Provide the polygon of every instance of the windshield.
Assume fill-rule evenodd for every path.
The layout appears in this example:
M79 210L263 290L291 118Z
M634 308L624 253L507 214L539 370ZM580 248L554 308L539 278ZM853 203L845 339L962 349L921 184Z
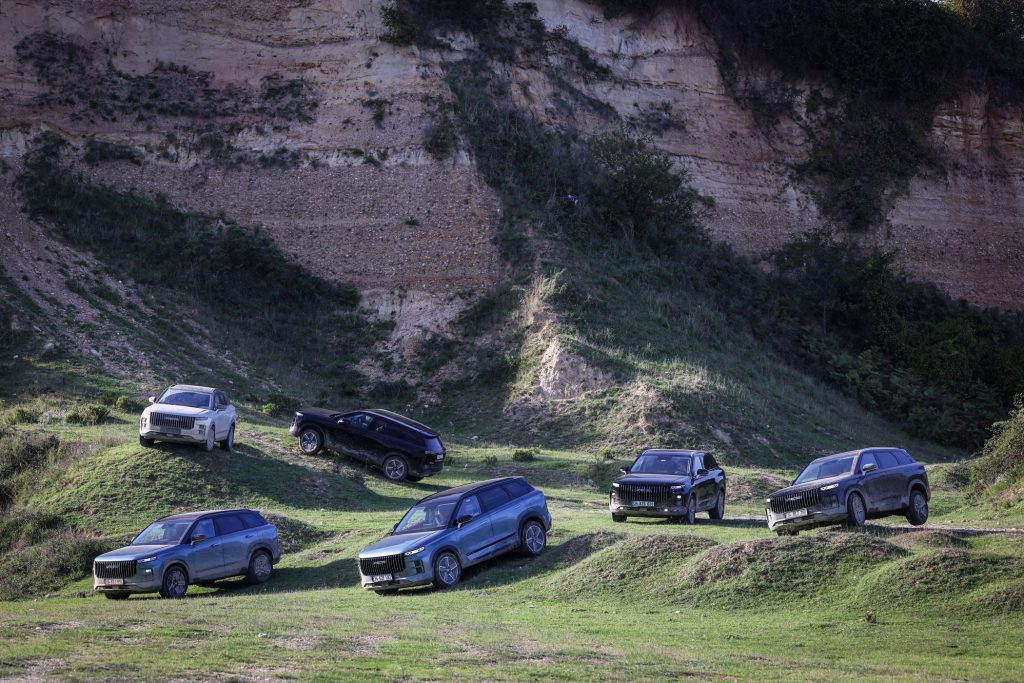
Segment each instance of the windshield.
M168 389L157 399L156 403L197 408L209 408L211 402L212 394L203 392L175 389Z
M809 464L796 480L793 484L797 484L849 474L852 472L855 460L855 456L851 455L844 457L826 460L816 461Z
M640 473L686 475L691 474L692 458L688 455L658 453L656 454L642 454L630 468L629 473Z
M444 498L429 500L415 506L409 510L395 529L395 534L424 532L447 528L454 510L455 506L458 501L458 497L453 496Z
M132 541L131 545L162 545L177 544L181 542L193 522L190 520L174 520L170 521L158 521L151 524Z

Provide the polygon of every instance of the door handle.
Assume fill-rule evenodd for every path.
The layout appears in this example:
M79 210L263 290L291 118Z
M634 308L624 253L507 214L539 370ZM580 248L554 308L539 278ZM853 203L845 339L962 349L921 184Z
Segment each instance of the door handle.
M215 543L216 544L212 544L208 547L213 548L217 547L220 545Z
M254 537L254 534L248 534L244 537L247 539Z

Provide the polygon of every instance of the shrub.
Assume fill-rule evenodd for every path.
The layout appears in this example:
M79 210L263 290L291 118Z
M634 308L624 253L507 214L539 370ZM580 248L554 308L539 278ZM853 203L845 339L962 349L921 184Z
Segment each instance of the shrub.
M85 407L82 413L83 424L92 425L97 425L103 422L110 414L110 408L101 404L90 404Z
M0 433L0 481L8 481L25 471L40 467L48 463L53 456L57 453L60 443L57 437L50 433L42 432L9 431Z
M1024 395L1018 395L1015 400L1013 408L1007 419L993 424L991 437L987 440L978 459L973 464L971 474L971 492L976 498L990 489L1019 485L1024 477Z
M488 454L483 456L481 460L483 464L489 466L495 466L498 462L498 457L493 454Z
M40 417L40 412L26 407L18 406L7 412L7 422L11 424L27 424L36 423Z
M535 447L533 448L518 448L512 451L511 459L516 462L531 462L540 456L541 452L539 448Z
M89 537L71 530L64 530L50 536L43 542L6 554L0 562L0 599L7 600L22 599L50 591L87 576L90 572L93 559L98 555L112 549L112 543Z
M144 408L144 404L142 402L126 396L122 395L115 400L114 407L117 411L124 413L136 413L140 411Z
M67 413L64 419L66 424L80 425L85 424L85 419L83 415L76 410L72 410Z

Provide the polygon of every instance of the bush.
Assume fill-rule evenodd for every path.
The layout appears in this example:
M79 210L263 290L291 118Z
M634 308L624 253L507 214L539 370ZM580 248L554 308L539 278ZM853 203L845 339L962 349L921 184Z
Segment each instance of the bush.
M8 481L25 471L38 468L48 463L53 456L57 453L60 443L57 437L52 434L45 432L8 431L0 433L0 481Z
M541 455L541 451L538 447L532 448L518 448L512 451L511 459L516 462L531 462Z
M483 456L481 460L483 464L489 466L495 466L498 462L498 457L493 454L488 454Z
M111 549L113 544L69 530L64 530L52 535L43 542L12 552L6 553L0 563L0 600L13 600L40 595L87 576L90 572L93 559L98 555Z
M1024 479L1024 395L1020 395L1014 400L1014 405L1007 419L993 424L991 437L987 440L978 459L973 464L971 474L971 491L975 498L993 489L1003 489L1010 486L1018 486Z
M126 396L122 395L117 397L114 407L117 411L130 414L139 412L144 408L144 404L142 402Z
M295 398L279 393L270 393L265 403L260 407L260 411L267 415L275 417L280 417L288 415L298 410L301 406L300 402Z
M102 423L110 414L110 408L101 404L90 404L85 407L82 414L83 420L83 424L92 425L97 425Z
M85 424L85 419L83 415L76 410L72 410L67 413L64 419L67 424L77 425L81 425Z
M9 410L6 416L8 424L30 424L38 422L40 415L38 411L25 407L19 406Z

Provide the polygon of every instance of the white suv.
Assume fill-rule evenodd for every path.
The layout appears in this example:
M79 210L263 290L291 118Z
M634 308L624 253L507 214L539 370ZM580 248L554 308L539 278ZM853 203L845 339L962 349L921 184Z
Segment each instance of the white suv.
M169 387L158 397L150 397L149 401L153 404L145 409L141 415L139 429L139 441L142 446L151 447L155 440L202 444L207 452L211 452L218 441L224 451L233 451L236 417L236 409L230 402L225 392L214 388L180 384Z

